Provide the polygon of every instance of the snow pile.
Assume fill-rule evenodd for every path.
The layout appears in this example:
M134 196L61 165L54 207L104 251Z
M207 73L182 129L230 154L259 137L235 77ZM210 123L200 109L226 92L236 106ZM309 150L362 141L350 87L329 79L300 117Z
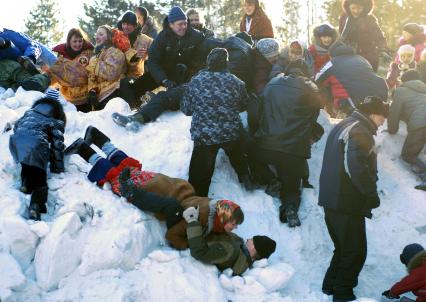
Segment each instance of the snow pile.
M14 163L7 147L11 132L0 134L0 180L0 257L0 301L263 301L331 301L321 291L321 282L332 253L332 244L325 227L322 209L317 206L317 190L304 190L300 215L303 227L292 230L278 221L279 202L259 191L249 193L241 188L225 154L220 151L210 191L212 198L225 197L239 202L245 213L245 222L236 232L245 239L262 233L277 240L277 251L270 259L256 262L253 268L240 277L233 277L229 270L221 273L213 266L208 266L194 260L187 251L175 251L168 247L164 239L166 228L151 215L140 211L115 195L106 186L103 190L86 179L90 166L77 156L67 158L66 173L49 175L49 210L41 222L29 222L24 218L30 197L19 192L20 180L20 167ZM368 259L360 277L360 283L356 291L361 301L375 301L380 299L380 293L405 274L399 262L398 255L405 244L415 241L426 243L426 235L415 230L423 225L426 212L424 193L413 189L417 181L398 158L404 134L393 137L380 133L378 137L380 182L382 206L374 212L375 218L367 223L369 247ZM66 104L67 124L65 136L66 145L83 135L86 127L93 124L110 136L115 145L142 162L145 169L186 179L192 147L189 131L190 119L177 112L163 114L157 122L144 126L139 133L131 133L113 124L110 117L113 112L130 113L128 105L120 99L114 99L102 112L80 113L70 104ZM39 92L27 92L21 89L16 92L0 90L0 129L20 117L39 96ZM326 137L334 122L322 114L319 121L326 128L326 135L313 148L313 157L310 161L311 181L317 189Z

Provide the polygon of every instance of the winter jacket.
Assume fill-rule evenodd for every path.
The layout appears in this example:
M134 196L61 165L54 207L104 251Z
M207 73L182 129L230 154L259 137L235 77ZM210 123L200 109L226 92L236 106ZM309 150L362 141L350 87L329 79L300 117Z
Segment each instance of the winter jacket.
M149 49L149 58L147 62L147 65L151 74L158 84L161 85L164 80L167 79L179 82L179 76L176 69L176 64L185 64L188 68L188 79L203 67L206 59L202 50L202 44L205 38L202 33L189 26L186 33L183 37L178 37L169 27L167 16L163 25L163 29L154 41Z
M320 177L319 204L322 207L346 214L364 216L370 218L372 217L371 210L380 205L371 203L374 200L378 201L376 184L377 178L377 157L373 135L376 135L377 127L368 117L357 111L355 111L352 115L342 121L337 125L331 131L327 140Z
M417 66L417 71L419 72L421 79L425 84L426 82L426 62L420 62Z
M316 76L315 80L320 88L328 88L333 96L335 108L339 108L340 101L347 99L351 99L355 106L356 106L368 96L376 96L386 100L388 96L388 88L385 80L377 75L373 70L371 66L363 57L354 54L350 47L342 46L337 46L331 48L330 53L332 58Z
M415 255L411 261L407 265L409 275L404 278L398 282L390 289L390 293L394 296L398 296L404 293L411 291L417 296L416 302L426 302L426 251L422 251Z
M253 50L251 46L246 42L244 40L234 36L232 36L224 41L224 45L223 47L227 49L229 58L229 63L228 65L229 71L243 81L244 81L248 90L251 90L253 82L253 61L252 54Z
M389 133L393 134L398 132L399 124L400 119L407 124L407 131L414 131L426 127L426 84L419 80L412 80L404 83L396 89L393 95L393 101L390 108L388 119L388 129Z
M308 50L312 57L314 63L313 64L313 70L315 76L321 69L331 58L329 54L329 49L322 45L318 30L319 30L319 27L316 27L313 32L314 36L314 40L312 44L309 46ZM334 29L333 41L337 41L336 40L338 36L338 32Z
M76 52L69 47L67 47L66 43L58 44L57 46L53 47L52 51L56 52L58 55L58 57L62 57L67 59L72 60L79 56L83 51L89 50L93 51L94 47L90 42L83 41L83 45L81 50Z
M239 79L227 71L219 72L212 72L207 70L203 70L197 75L193 77L186 89L181 102L181 111L187 115L192 116L191 130L191 137L195 145L212 145L219 144L239 139L243 126L239 114L246 109L248 97L244 82Z
M293 75L288 76L280 75L271 80L266 86L261 96L261 103L259 113L259 128L255 133L256 145L261 149L274 151L278 151L300 157L306 158L310 158L311 138L314 124L317 119L321 105L319 101L319 91L315 84L307 78Z
M32 75L17 62L13 60L1 59L0 62L0 86L6 89L11 88L14 90L21 86L25 89L30 90L35 90L43 92L48 88L50 84L50 80L47 75L43 74Z
M247 250L243 239L232 233L211 233L206 239L203 235L202 225L198 222L191 222L187 228L187 234L191 256L200 261L207 264L212 264L216 265L218 269L222 271L228 268L232 269L234 275L242 275L252 265L252 261Z
M289 47L285 47L280 53L278 61L273 65L272 70L270 74L269 79L271 79L281 73L284 73L287 67L290 62L289 51ZM297 40L296 40L289 42L289 45L295 43L299 44L302 49L303 53L303 59L307 65L308 66L309 74L310 77L314 75L314 60L305 43L301 41Z
M274 38L274 34L272 24L270 20L262 8L258 6L254 13L251 17L244 15L240 23L240 32L247 32L252 36L253 40L258 41L264 38ZM246 26L247 18L251 18L251 24L248 30Z
M73 59L70 58L74 55L70 55L67 51L64 43L55 47L54 51L58 52L58 59L54 65L50 67L48 73L52 79L52 83L58 83L60 86L60 90L65 99L75 105L81 105L86 102L88 94L88 70L86 69L89 64L89 61L93 54L93 50L89 47L84 50Z
M206 39L210 38L214 38L215 37L215 33L211 30L207 28L204 26L200 29L198 30L202 33L203 33Z
M15 161L24 164L46 170L50 161L50 170L55 173L59 173L64 171L64 164L63 159L65 118L61 104L57 101L48 99L42 99L34 103L31 109L27 110L24 115L16 123L14 127L14 134L10 137L9 144L10 151ZM62 116L58 119L54 118L56 116Z
M18 57L24 56L31 57L35 62L40 56L42 51L39 44L31 39L30 37L23 33L16 32L12 30L6 29L0 30L0 38L2 38L11 44L8 43L8 47L4 49L0 49L0 59L8 59L17 61Z
M339 31L343 42L355 48L357 53L366 59L372 66L375 71L377 71L379 62L379 53L380 49L387 48L387 43L384 34L379 25L376 17L372 13L373 8L372 1L366 1L370 3L365 7L362 15L356 19L352 17L349 7L349 1L344 1L344 13L341 15L339 23Z
M407 66L404 66L393 61L390 65L388 73L386 79L387 84L390 90L391 89L392 89L399 86L400 84L400 77L403 72L416 68L416 64L417 63L413 62Z
M253 65L254 73L252 86L255 94L260 95L268 82L269 82L271 73L273 66L257 49L253 49L252 53Z
M151 38L154 39L157 37L158 33L156 26L155 26L153 18L150 15L141 29L141 33L146 35Z
M120 81L124 76L126 69L126 57L122 51L115 47L111 46L111 47L103 49L100 53L93 56L90 60L87 69L89 74L88 79L88 90L96 90L98 101L101 102L119 88Z
M426 33L419 33L411 38L411 39L407 41L402 37L400 38L399 43L400 46L408 44L412 45L415 49L415 62L419 63L421 56L421 54L426 47ZM399 54L397 53L395 60L395 62L400 63Z

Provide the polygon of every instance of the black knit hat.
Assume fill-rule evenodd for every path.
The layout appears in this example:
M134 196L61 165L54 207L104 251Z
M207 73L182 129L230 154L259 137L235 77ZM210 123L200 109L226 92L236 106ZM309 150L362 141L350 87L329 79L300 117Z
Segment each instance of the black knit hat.
M387 117L389 112L389 104L384 101L380 98L375 96L368 96L360 103L358 107L360 111L366 114L375 114L380 115L384 117Z
M403 250L402 254L400 255L400 259L403 264L408 265L409 263L415 255L425 250L420 244L416 243L412 244L410 244L406 246Z
M309 69L306 63L303 59L297 59L299 60L291 61L285 70L285 75L294 74L298 74L307 77L309 76Z
M257 252L261 259L265 258L269 258L270 255L275 252L276 246L276 242L272 239L266 236L254 236L253 239L254 246Z
M214 48L209 54L207 58L207 62L208 68L211 71L220 71L224 70L228 68L228 51L224 48Z
M407 23L407 24L403 26L403 31L405 31L413 35L416 35L424 32L424 28L421 26L415 23Z
M131 11L126 11L121 18L120 22L123 23L131 24L132 25L137 26L137 17L135 13Z

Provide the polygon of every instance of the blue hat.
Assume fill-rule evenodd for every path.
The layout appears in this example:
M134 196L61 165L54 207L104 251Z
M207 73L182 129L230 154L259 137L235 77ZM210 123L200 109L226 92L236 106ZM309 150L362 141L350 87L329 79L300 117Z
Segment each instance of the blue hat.
M174 22L183 20L187 20L187 17L183 10L180 7L176 6L169 11L168 18L169 23L174 23Z
M420 252L424 251L424 249L420 244L416 243L412 244L410 244L406 246L403 250L402 254L400 255L400 259L403 264L408 265L414 256Z

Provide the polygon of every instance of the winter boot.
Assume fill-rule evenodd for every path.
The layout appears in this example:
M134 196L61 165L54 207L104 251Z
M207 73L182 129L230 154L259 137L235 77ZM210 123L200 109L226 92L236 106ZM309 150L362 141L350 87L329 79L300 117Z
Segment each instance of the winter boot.
M271 181L271 182L267 184L267 186L264 192L274 198L278 198L280 197L281 187L282 186L279 180L275 178Z
M95 127L93 126L88 126L86 130L84 138L84 140L87 144L88 145L94 144L101 149L104 145L105 143L110 142L110 138L108 138L105 134Z
M112 118L114 122L118 125L126 128L130 130L135 132L139 130L142 124L144 124L144 120L143 115L138 112L132 115L126 116L119 113L113 113Z
M290 206L284 207L286 206L281 205L279 210L280 212L280 221L284 223L287 223L290 228L293 228L301 225L298 215L294 208Z
M33 220L40 220L40 214L43 213L47 213L47 208L46 206L48 194L48 188L46 187L42 187L34 190L31 196L30 206L29 207L29 218Z
M305 178L303 179L302 180L302 184L303 188L312 189L315 187L308 181L310 180Z
M64 155L68 155L77 154L81 156L82 158L88 162L91 156L97 153L88 145L84 139L80 138L79 138L64 150Z

